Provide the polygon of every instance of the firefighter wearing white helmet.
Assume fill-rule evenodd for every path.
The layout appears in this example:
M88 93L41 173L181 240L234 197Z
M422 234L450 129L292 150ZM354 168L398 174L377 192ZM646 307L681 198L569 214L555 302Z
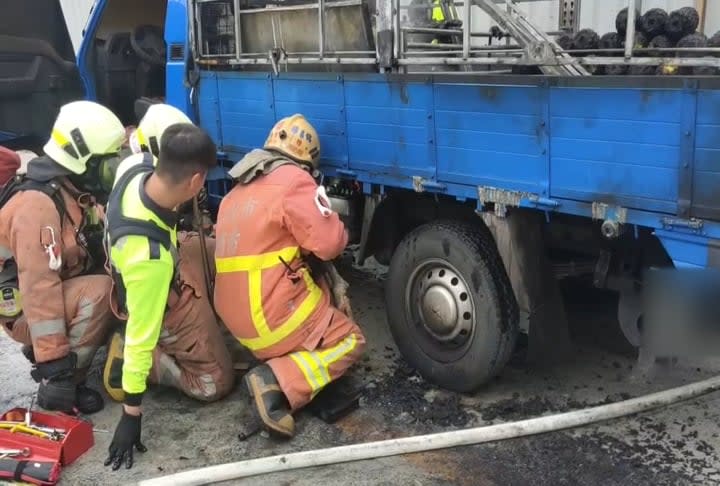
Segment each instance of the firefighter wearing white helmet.
M153 156L158 157L161 137L165 130L171 125L178 123L192 123L188 116L180 110L168 104L155 104L150 106L135 132L130 137L130 146L133 153L150 152Z
M118 178L129 168L142 162L143 154L151 154L153 158L153 165L156 165L159 154L162 135L169 126L180 123L191 124L192 122L188 116L176 107L166 104L158 104L150 105L138 126L129 137L129 146L132 154L123 160L117 168L105 174L105 177L111 177L109 187L112 187L112 181ZM178 230L192 230L193 219L192 210L192 201L188 201L177 208L178 216ZM197 199L201 208L206 204L207 194L204 187L198 195Z
M107 392L113 399L123 402L123 411L110 444L106 464L117 470L123 462L130 468L133 462L133 449L144 450L141 440L142 400L148 384L174 387L192 398L207 402L221 399L230 392L234 383L233 365L210 301L210 292L204 280L203 241L197 232L178 232L178 206L195 197L202 188L208 171L216 165L217 148L207 133L192 124L182 112L167 105L152 105L142 120L135 134L135 146L142 151L126 158L118 167L107 210L106 244L110 267L116 290L111 297L111 308L118 318L125 321L123 328L115 332L109 344L103 379ZM206 237L206 255L213 255L215 250L214 238Z
M62 107L53 127L50 139L44 147L44 153L58 164L66 168L75 174L81 174L85 172L88 161L94 156L112 155L116 156L125 137L125 130L122 124L112 111L97 103L86 101L78 101L67 104Z
M110 331L109 298L112 280L106 275L91 274L104 260L102 252L102 209L97 205L93 188L97 184L87 173L96 174L103 161L116 157L125 138L125 130L119 119L104 106L88 101L68 103L61 108L42 156L29 161L26 174L9 181L0 194L0 250L4 258L0 270L0 324L13 339L24 344L23 353L34 364L31 375L39 384L37 402L45 409L67 412L77 409L84 413L93 413L103 408L103 400L99 393L75 381L87 371L97 348L104 344Z

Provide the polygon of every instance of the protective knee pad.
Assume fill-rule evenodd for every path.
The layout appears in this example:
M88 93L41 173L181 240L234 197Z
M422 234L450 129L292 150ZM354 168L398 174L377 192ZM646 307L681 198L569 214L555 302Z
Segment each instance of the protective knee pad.
M118 402L124 402L125 394L122 388L122 372L123 364L124 338L120 332L115 332L112 337L108 347L107 358L104 366L103 375L103 384L106 391L111 398Z

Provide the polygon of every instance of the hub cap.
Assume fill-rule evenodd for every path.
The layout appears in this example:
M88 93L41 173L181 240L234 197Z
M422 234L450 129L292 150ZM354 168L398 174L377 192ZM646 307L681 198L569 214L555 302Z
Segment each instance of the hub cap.
M475 319L474 304L467 284L462 276L454 267L444 260L434 259L425 262L418 266L409 279L407 289L407 306L411 319L437 342L449 347L456 347L461 346L469 340L474 329Z

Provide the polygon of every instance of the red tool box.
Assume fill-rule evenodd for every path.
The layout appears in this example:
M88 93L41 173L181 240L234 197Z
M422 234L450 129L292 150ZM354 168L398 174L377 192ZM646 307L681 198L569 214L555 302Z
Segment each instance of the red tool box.
M25 450L27 455L0 458L0 477L47 485L55 484L59 479L61 467L69 465L86 452L94 445L93 429L91 423L72 416L61 414L54 414L32 411L30 423L34 426L64 431L64 437L56 441L49 438L35 436L19 431L0 429L0 450ZM20 417L25 417L26 409L16 407L0 416L0 423L6 421L15 421Z

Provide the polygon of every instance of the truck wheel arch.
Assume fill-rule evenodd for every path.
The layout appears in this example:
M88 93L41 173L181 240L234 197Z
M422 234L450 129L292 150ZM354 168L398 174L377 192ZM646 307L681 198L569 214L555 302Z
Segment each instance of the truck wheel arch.
M421 194L399 189L382 195L378 194L366 195L360 244L356 260L358 264L364 263L365 259L373 255L381 265L388 265L396 248L407 234L423 224L440 219L465 221L483 225L474 210L475 206L459 202L453 198L439 197L429 194Z

